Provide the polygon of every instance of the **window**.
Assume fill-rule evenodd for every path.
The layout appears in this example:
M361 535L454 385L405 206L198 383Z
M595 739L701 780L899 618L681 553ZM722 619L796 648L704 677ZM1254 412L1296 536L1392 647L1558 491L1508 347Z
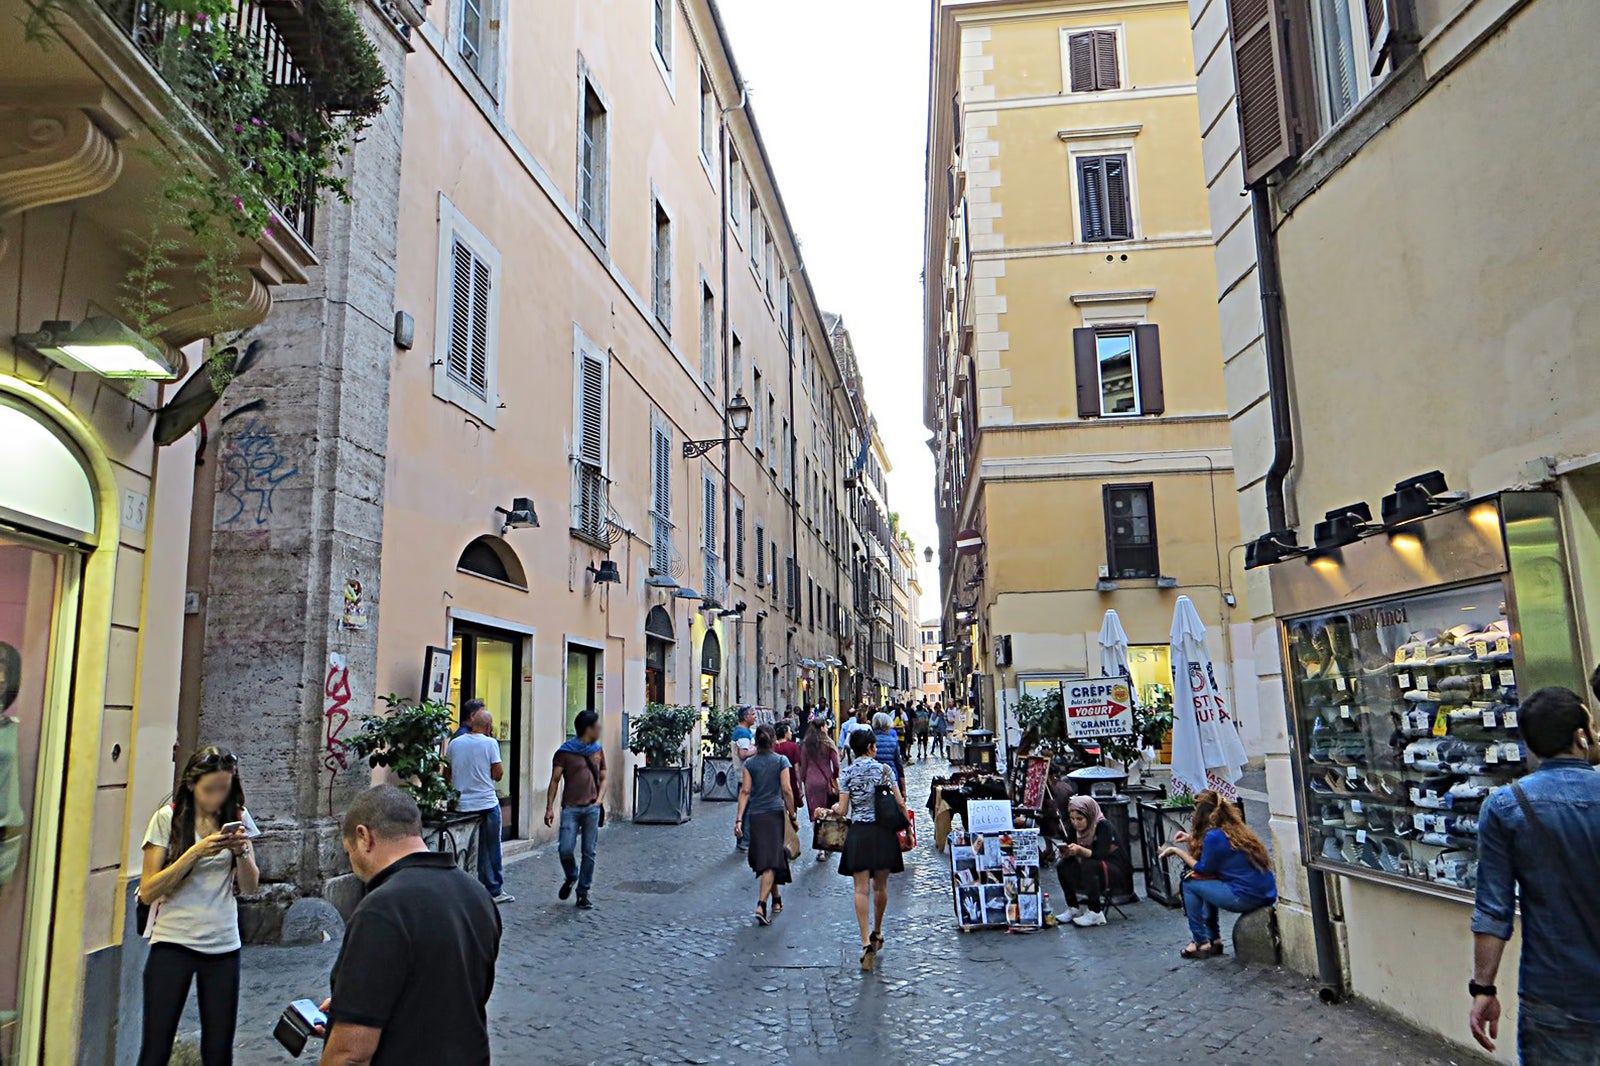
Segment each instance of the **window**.
M736 496L734 502L734 541L733 550L735 569L739 576L744 576L746 571L745 560L745 502L743 498Z
M737 333L733 333L731 337L730 352L730 388L736 396L744 393L744 369L742 343Z
M1085 328L1073 330L1074 356L1079 415L1083 418L1140 416L1164 414L1164 386L1162 378L1159 327L1152 324Z
M605 476L607 447L607 393L608 363L605 356L580 337L575 362L575 387L573 429L573 461L574 481L572 531L585 539L604 544L608 514L608 483Z
M652 245L652 306L654 315L667 334L671 333L671 295L672 249L671 219L658 199L653 202L654 230Z
M764 526L759 521L755 524L754 537L754 558L756 571L755 578L757 586L765 585L765 577L763 569L766 553L766 542Z
M765 294L769 304L773 299L773 278L776 271L776 247L772 237L770 229L764 226L764 264Z
M457 47L459 54L487 88L495 89L494 49L499 22L495 8L496 0L460 0Z
M706 473L703 477L702 537L702 548L704 560L704 596L717 597L719 587L717 546L718 534L717 508L718 504L718 495L716 482L712 475Z
M1312 0L1310 25L1318 112L1317 131L1325 131L1334 125L1371 91L1372 83L1366 47L1356 45L1367 40L1367 26L1364 7L1372 6L1357 0Z
M700 147L700 156L709 168L713 155L717 117L717 107L714 89L707 73L703 66L699 70L700 96L699 127Z
M1069 91L1076 93L1110 90L1120 88L1119 67L1116 32L1108 29L1067 34L1067 49L1069 72Z
M1152 484L1147 483L1134 485L1106 485L1103 490L1108 565L1113 579L1156 578L1159 574Z
M436 298L434 395L461 407L491 427L496 423L498 401L496 390L499 254L486 238L441 194L440 199L440 241Z
M651 477L652 485L652 501L651 505L652 535L651 570L656 575L670 575L672 559L671 485L672 441L671 430L660 415L652 417Z
M606 239L606 222L608 183L608 113L593 85L584 78L584 101L579 156L579 213L581 219L603 244Z
M702 295L700 311L701 349L701 376L704 383L715 391L716 347L717 324L716 319L715 298L709 285L702 280Z
M670 72L672 64L672 0L652 0L652 41L655 54L664 69Z
M781 471L781 484L786 489L792 489L790 473L793 468L793 451L789 420L785 417L782 421L782 436L779 444L783 448Z
M774 542L769 542L770 566L767 576L768 582L772 584L774 588L773 596L776 597L776 591L778 567L778 545Z
M762 375L760 369L752 367L752 399L753 412L752 425L754 450L759 455L763 453L766 439L765 422L765 409L761 401L762 395Z
M749 194L749 208L750 228L749 247L751 268L759 276L761 270L764 244L763 225L755 192L752 188Z
M728 169L728 195L730 223L735 231L739 231L742 225L744 198L744 174L742 165L735 151L730 146Z
M806 596L806 607L808 622L808 628L815 628L815 587L812 577L808 574L805 580Z
M780 267L777 298L778 322L781 335L787 341L791 336L793 307L789 291L789 284L786 272ZM802 360L802 380L805 380L804 366Z
M1115 241L1132 239L1132 215L1127 154L1076 157L1081 229L1081 239L1085 242Z
M767 446L767 456L770 469L776 470L778 462L777 445L778 420L776 398L769 390L767 398L768 413L766 426L768 435Z

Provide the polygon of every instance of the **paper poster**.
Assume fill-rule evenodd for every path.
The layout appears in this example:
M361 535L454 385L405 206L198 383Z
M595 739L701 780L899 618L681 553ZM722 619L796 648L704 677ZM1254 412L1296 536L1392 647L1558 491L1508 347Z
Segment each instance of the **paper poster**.
M1125 677L1065 681L1061 683L1065 711L1067 736L1075 741L1134 735L1131 687Z
M1043 907L1039 857L1039 834L1037 830L1007 830L995 833L953 833L950 839L953 902L958 922L963 928L982 927L1038 927L1042 924Z
M1043 808L1051 759L1040 756L1032 756L1027 759L1023 784L1021 806L1026 810L1037 811Z
M1011 803L1007 800L970 800L967 805L965 820L967 831L971 834L999 833L1011 830L1014 824L1014 817Z

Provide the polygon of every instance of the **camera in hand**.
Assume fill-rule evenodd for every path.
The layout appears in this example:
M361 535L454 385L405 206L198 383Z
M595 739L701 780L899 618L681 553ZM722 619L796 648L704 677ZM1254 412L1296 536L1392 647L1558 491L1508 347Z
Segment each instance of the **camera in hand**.
M312 999L300 999L291 1003L279 1018L273 1034L280 1044L296 1058L302 1054L309 1038L317 1034L315 1029L327 1026L327 1017Z

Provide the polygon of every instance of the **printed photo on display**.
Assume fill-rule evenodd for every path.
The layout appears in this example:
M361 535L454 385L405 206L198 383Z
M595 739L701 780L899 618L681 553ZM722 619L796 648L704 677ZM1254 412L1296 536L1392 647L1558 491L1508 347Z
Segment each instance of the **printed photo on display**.
M1007 905L1005 891L1003 886L984 886L980 891L982 893L984 920L985 924L1001 925L1006 923L1006 909Z
M984 920L984 908L979 888L960 888L957 893L958 913L958 920L963 924L982 924Z

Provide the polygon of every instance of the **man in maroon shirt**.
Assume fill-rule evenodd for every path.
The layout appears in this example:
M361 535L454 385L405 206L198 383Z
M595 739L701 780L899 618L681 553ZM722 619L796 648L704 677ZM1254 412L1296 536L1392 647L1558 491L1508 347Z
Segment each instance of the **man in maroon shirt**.
M791 726L787 721L780 721L774 726L776 739L773 750L777 754L785 756L790 760L790 773L793 796L801 796L798 769L800 758L800 747L793 737Z
M562 744L555 754L544 819L546 827L554 824L554 806L558 788L561 792L561 813L558 850L565 878L558 892L558 899L568 899L576 885L578 909L591 909L590 892L594 871L599 829L603 818L604 788L607 774L603 749L599 741L601 727L598 713L587 709L578 713L574 721L575 735ZM576 857L580 836L582 844L582 865L578 865Z

